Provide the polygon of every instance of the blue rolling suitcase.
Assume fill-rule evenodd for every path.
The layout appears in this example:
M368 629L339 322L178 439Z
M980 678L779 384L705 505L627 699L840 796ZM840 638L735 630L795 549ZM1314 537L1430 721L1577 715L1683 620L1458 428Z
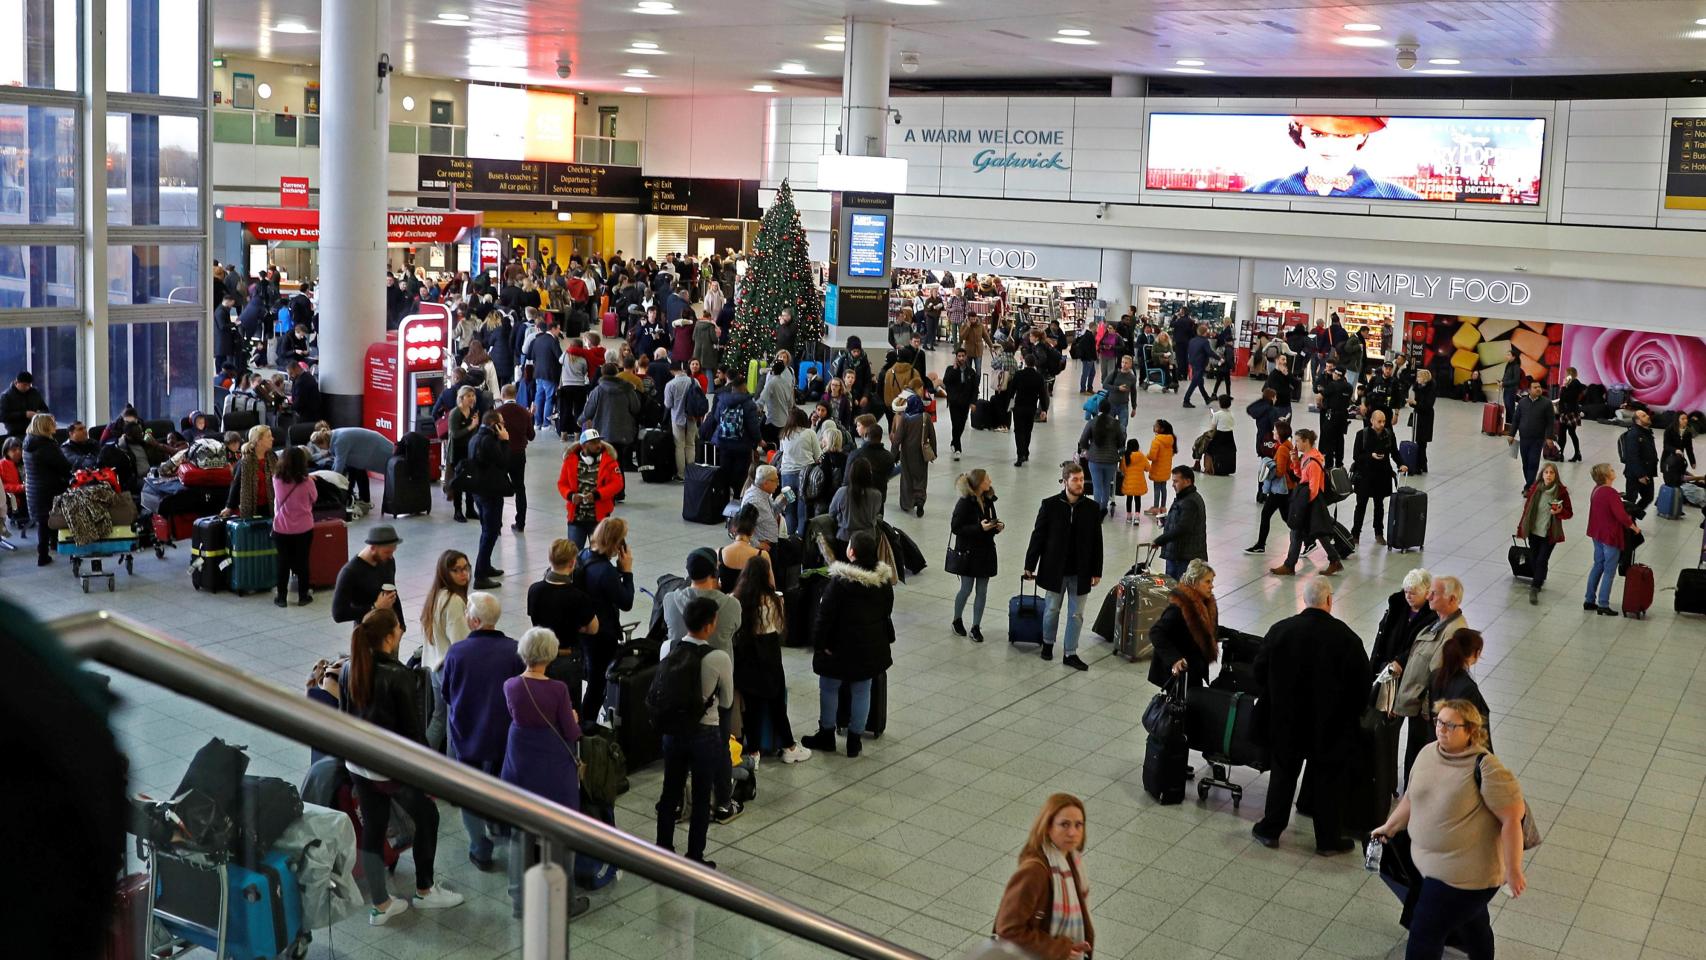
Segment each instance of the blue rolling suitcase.
M268 851L251 869L232 863L210 866L172 855L167 848L156 848L154 914L170 933L205 949L214 950L223 935L226 958L264 958L305 954L309 935L302 925L301 887L288 854L277 850ZM222 898L225 913L219 911Z
M1397 459L1401 465L1413 472L1416 468L1418 448L1414 441L1403 441L1398 444Z
M1009 599L1008 638L1010 644L1032 644L1041 645L1043 641L1043 619L1045 607L1045 600L1038 591L1034 580L1021 580L1021 592ZM1025 583L1030 583L1034 589L1027 594L1024 590Z
M1680 520L1684 517L1681 487L1661 484L1656 501L1656 508L1659 516L1664 519Z
M276 549L271 537L270 521L258 518L226 521L229 537L230 565L228 571L228 587L241 596L251 593L270 591L276 588Z

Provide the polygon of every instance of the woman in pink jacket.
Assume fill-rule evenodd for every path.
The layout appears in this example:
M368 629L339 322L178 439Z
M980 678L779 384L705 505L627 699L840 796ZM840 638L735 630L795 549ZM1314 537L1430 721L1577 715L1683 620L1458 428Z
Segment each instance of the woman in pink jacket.
M1613 485L1616 478L1616 470L1609 463L1599 463L1592 468L1591 474L1596 485L1591 496L1587 534L1594 544L1594 557L1584 600L1584 610L1596 610L1601 616L1617 616L1610 604L1611 587L1616 576L1618 562L1628 531L1639 532L1639 527L1627 511L1620 495Z

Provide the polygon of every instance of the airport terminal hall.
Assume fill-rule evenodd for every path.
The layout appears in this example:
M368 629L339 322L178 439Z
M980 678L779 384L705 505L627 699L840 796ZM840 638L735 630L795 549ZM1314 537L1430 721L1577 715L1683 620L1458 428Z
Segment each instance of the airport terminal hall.
M1706 960L1706 0L264 0L0 0L0 646L8 957L38 960Z

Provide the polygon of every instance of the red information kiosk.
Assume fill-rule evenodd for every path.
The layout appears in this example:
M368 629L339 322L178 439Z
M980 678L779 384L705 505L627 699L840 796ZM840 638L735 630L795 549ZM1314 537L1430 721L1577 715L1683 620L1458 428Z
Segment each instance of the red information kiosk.
M432 438L437 430L431 408L446 385L452 317L449 308L437 303L421 303L421 312L404 317L397 330L388 332L385 340L371 344L366 352L362 425L396 440L409 431L419 431ZM438 470L438 443L433 444L434 472Z

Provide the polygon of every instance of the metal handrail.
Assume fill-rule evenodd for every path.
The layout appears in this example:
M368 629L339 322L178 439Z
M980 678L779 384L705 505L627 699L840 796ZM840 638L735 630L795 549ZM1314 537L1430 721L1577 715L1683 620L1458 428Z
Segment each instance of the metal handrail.
M608 862L658 884L850 956L872 960L925 960L924 956L669 853L600 822L442 756L420 744L288 692L285 688L248 674L125 617L105 610L66 616L48 623L73 655L110 666L320 750L358 764L485 817L504 822Z

